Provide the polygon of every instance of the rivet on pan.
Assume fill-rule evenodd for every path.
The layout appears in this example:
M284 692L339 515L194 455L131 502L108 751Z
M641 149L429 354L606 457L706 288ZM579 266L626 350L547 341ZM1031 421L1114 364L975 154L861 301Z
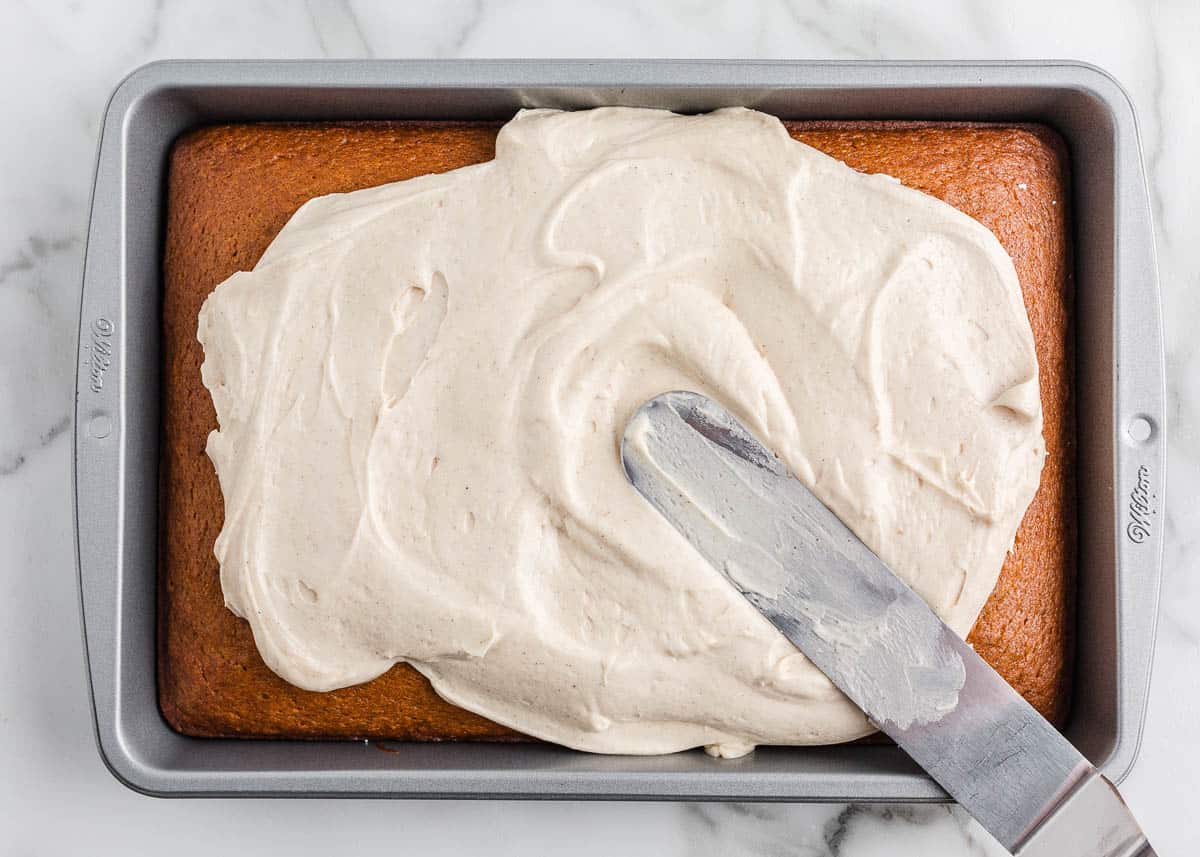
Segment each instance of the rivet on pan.
M1133 442L1141 444L1150 440L1154 434L1154 423L1146 416L1139 415L1132 418L1127 425L1127 432L1128 436Z
M90 419L87 428L88 433L92 438L101 439L108 437L111 433L112 429L112 420L107 414L97 414Z

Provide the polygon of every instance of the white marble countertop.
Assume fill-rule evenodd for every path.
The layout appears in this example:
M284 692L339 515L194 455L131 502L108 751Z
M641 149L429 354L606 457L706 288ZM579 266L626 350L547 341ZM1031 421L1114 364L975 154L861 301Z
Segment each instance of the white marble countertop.
M888 59L1075 58L1103 65L1128 87L1138 108L1155 212L1166 327L1171 445L1164 582L1154 677L1142 755L1122 790L1163 856L1200 853L1200 828L1190 814L1200 787L1200 502L1200 348L1194 331L1200 327L1200 246L1189 218L1200 192L1194 159L1200 148L1200 113L1193 93L1200 76L1200 5L1182 0L1163 3L1021 0L932 3L912 0L645 3L460 0L445 3L281 2L36 2L0 4L0 60L8 105L0 139L0 608L0 854L261 852L326 853L349 845L361 853L488 854L646 854L947 855L1003 853L972 821L945 807L246 800L160 801L127 791L106 772L95 750L81 658L70 507L70 422L80 275L97 134L106 96L125 72L151 59L174 57L284 57L627 56Z

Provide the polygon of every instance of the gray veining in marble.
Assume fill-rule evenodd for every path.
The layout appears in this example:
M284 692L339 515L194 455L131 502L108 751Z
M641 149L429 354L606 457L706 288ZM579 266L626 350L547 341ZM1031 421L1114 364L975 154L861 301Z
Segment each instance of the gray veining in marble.
M229 851L327 853L351 843L361 853L802 855L806 857L892 855L995 855L1003 852L960 812L941 807L622 804L404 803L343 801L157 801L127 792L105 772L92 744L79 643L69 499L69 426L83 239L98 126L107 94L123 74L142 62L165 57L637 56L803 58L1073 58L1096 62L1123 80L1139 111L1157 226L1167 336L1171 438L1165 579L1155 674L1142 755L1122 790L1163 856L1200 852L1200 833L1191 815L1200 781L1200 504L1200 252L1192 217L1199 197L1200 113L1193 93L1200 76L1200 4L1183 0L921 2L917 0L767 0L757 3L675 0L659 3L452 0L442 3L297 2L11 1L0 3L0 61L7 98L0 136L0 576L0 854L148 852L166 848L179 855Z

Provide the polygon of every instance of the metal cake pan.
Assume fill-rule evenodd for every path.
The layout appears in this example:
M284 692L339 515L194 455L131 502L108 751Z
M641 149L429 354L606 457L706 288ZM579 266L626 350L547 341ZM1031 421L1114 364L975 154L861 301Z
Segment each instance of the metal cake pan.
M159 62L134 71L113 93L102 127L84 271L75 424L74 488L77 555L86 656L99 750L112 773L129 787L155 795L318 795L436 797L925 801L948 800L943 791L895 747L763 748L741 760L714 760L698 751L660 757L594 756L553 746L465 743L396 745L386 754L366 743L196 739L172 732L159 712L155 681L155 615L161 268L167 155L174 139L190 126L221 121L356 119L506 119L521 107L651 106L691 112L744 104L785 118L1034 121L1053 126L1069 144L1072 174L1076 287L1076 375L1079 501L1078 649L1072 716L1064 733L1104 774L1119 782L1129 769L1138 750L1151 663L1160 571L1165 467L1163 349L1150 208L1132 103L1106 73L1081 63L656 62L467 61L239 62Z

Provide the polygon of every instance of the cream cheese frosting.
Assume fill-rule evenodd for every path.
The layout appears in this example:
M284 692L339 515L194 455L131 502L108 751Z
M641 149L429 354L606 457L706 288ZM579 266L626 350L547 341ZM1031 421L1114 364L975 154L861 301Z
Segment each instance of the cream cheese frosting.
M758 744L817 744L852 739L872 731L864 716L709 565L625 480L618 452L624 425L645 400L669 390L693 389L725 405L959 634L966 635L990 593L1039 480L1044 451L1035 348L1012 262L989 230L952 207L883 176L864 175L790 138L778 119L742 108L689 117L650 109L606 108L579 112L523 111L499 132L495 161L313 201L297 211L256 265L219 285L199 313L202 372L221 426L207 441L225 499L225 522L215 547L227 606L249 622L263 660L285 680L318 692L367 681L404 660L449 701L532 735L587 751L647 754L704 746L718 755L740 755Z

